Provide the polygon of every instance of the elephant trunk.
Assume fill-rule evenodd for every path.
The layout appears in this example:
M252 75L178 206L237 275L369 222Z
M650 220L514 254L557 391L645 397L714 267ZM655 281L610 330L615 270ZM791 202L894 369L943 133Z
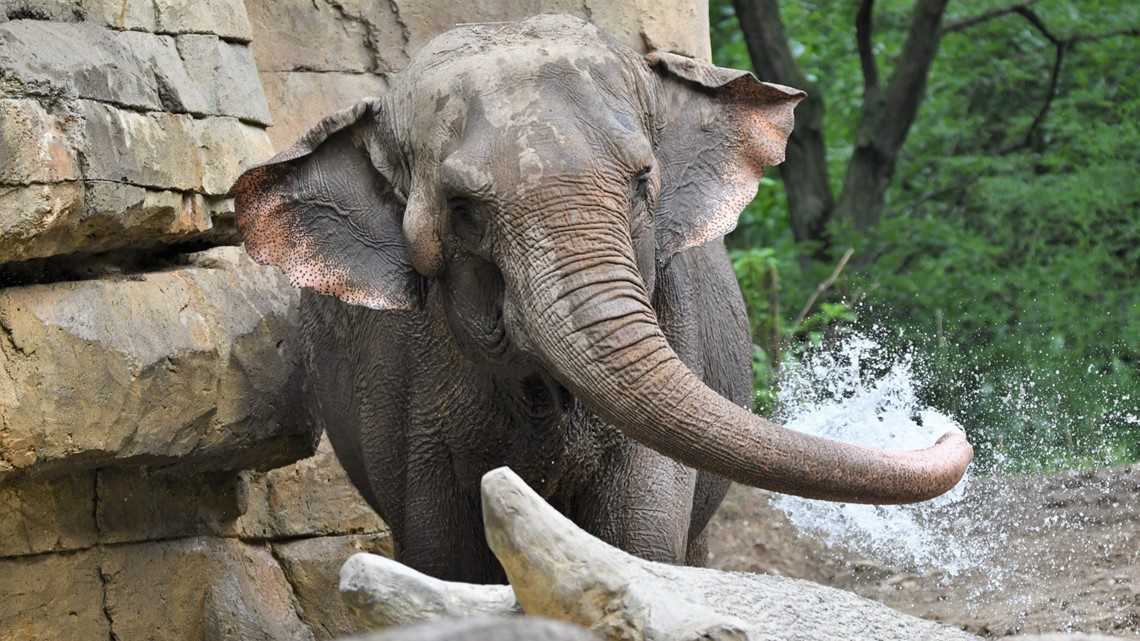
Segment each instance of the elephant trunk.
M946 433L930 449L902 452L856 446L793 431L764 419L720 396L687 368L667 342L657 322L632 254L629 237L617 238L610 227L599 226L592 231L562 229L546 236L546 242L520 251L511 264L517 267L504 274L528 336L557 379L592 411L636 441L689 466L705 470L748 485L815 499L878 504L908 503L930 499L952 489L973 459L973 449L960 432Z

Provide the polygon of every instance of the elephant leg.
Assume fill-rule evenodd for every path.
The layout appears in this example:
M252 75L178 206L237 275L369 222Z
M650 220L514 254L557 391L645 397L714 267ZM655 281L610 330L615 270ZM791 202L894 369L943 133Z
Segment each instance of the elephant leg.
M686 564L697 567L703 567L707 564L708 554L708 544L706 527L726 494L731 484L730 480L705 472L699 472L697 480L689 528Z
M443 580L473 583L506 583L506 576L486 542L477 486L470 493L457 481L445 451L440 447L431 449L434 455L409 462L404 522L400 538L396 540L397 560L421 572Z
M630 444L621 455L612 457L592 491L574 504L570 517L591 533L612 545L647 560L676 564L685 563L690 515L696 481L695 471L639 445Z

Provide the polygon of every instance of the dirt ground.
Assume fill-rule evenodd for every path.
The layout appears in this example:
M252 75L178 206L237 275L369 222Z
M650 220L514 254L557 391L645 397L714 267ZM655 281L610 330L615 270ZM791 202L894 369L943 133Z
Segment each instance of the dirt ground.
M850 590L910 614L937 620L986 637L1002 637L1021 633L1090 632L1140 639L1140 465L1040 477L1003 477L972 481L963 500L937 514L938 527L950 529L947 541L976 541L986 561L981 566L952 575L941 569L897 566L838 544L829 548L818 535L798 531L783 512L769 504L770 493L735 485L710 526L710 567L728 570L781 574Z

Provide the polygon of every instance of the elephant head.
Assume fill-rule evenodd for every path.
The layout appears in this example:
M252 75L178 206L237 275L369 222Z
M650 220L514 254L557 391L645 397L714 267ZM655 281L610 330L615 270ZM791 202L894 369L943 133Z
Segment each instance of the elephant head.
M543 16L500 27L464 27L439 36L414 58L384 96L327 117L290 149L244 174L234 186L238 224L253 258L284 269L295 285L379 310L421 310L429 282L442 290L442 308L455 340L471 359L495 369L547 372L593 412L632 438L683 463L751 485L814 498L879 503L908 502L934 497L954 486L973 457L963 435L950 432L928 450L891 453L812 437L776 425L717 395L686 367L666 341L650 303L658 269L685 250L724 236L756 192L764 167L781 163L800 91L668 53L637 54L584 22L568 17Z

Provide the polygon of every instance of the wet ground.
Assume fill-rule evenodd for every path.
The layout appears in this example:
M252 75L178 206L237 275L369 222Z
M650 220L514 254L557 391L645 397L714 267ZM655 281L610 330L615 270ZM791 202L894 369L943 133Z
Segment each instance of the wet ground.
M1095 632L1140 639L1140 465L1048 476L992 478L971 483L963 500L934 516L936 527L952 533L945 540L976 542L980 566L951 575L944 570L889 563L837 544L830 548L818 535L800 533L781 511L770 505L768 492L735 485L710 526L710 566L718 569L782 574L847 589L911 614L944 622L987 637L1001 637L1015 634L1070 631Z

